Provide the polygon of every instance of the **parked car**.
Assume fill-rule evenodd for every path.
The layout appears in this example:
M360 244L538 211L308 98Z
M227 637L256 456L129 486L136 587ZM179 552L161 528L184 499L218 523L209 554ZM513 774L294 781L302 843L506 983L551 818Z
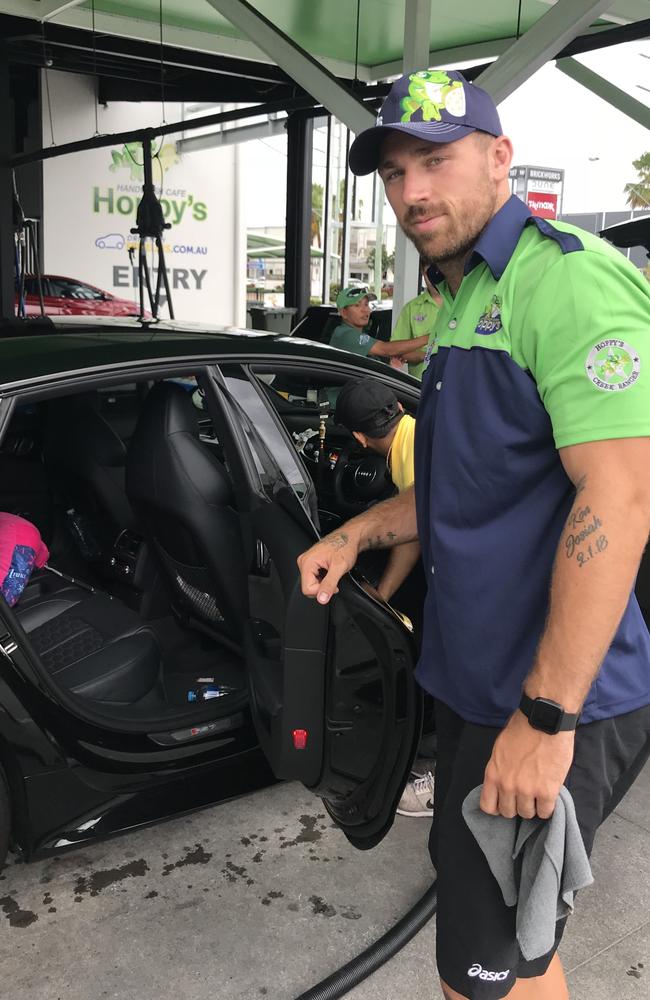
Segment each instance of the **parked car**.
M87 283L68 277L48 274L42 276L41 283L45 313L50 316L77 315L120 316L137 316L139 312L139 305L135 291L133 299L124 299ZM25 281L25 311L27 316L40 315L40 302L37 278L33 275L27 275Z
M323 799L330 815L356 847L372 847L387 833L417 748L422 700L413 678L415 638L389 606L376 602L351 575L330 607L323 607L301 595L295 558L323 532L394 492L383 458L363 450L323 409L347 380L364 375L390 383L409 412L417 408L419 384L378 362L292 337L190 328L167 322L145 331L136 321L66 318L53 321L53 333L16 337L14 327L0 332L0 510L19 514L37 526L50 551L48 568L35 571L13 609L0 598L0 857L10 843L27 859L230 798L280 779L298 780ZM424 576L417 571L396 597L394 605L417 621ZM360 560L358 573L373 580L385 554L373 551ZM327 428L323 447L318 443L321 420Z

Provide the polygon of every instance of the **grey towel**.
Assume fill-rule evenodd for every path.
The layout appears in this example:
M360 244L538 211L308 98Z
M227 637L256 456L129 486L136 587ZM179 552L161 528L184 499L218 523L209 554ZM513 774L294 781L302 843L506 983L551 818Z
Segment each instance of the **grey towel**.
M530 960L544 955L553 947L556 921L572 911L575 892L593 883L592 872L577 821L573 800L568 790L562 786L553 815L547 821L538 817L533 819L509 818L485 814L479 807L481 785L467 794L462 807L464 819L486 857L490 868L500 887L506 906L516 906L516 935L524 959Z

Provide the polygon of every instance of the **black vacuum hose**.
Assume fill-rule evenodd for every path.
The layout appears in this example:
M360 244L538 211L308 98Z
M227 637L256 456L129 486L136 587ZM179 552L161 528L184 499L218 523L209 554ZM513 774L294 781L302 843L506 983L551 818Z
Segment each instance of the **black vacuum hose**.
M296 1000L337 1000L350 991L393 957L420 931L436 912L436 881L432 885L409 911L401 917L399 921L382 936L364 951L331 975L299 996Z

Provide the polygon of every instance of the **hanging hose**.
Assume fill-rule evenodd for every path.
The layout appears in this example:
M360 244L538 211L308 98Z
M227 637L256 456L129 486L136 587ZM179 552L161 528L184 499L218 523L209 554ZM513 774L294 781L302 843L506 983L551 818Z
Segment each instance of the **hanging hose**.
M398 953L425 925L436 912L436 881L430 887L416 903L393 927L364 951L334 973L299 996L296 1000L336 1000L350 991Z

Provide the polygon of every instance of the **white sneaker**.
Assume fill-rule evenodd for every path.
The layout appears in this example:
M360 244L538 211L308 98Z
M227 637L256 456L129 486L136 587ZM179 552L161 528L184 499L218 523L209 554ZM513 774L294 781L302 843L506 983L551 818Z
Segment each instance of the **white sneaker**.
M417 817L432 817L433 811L434 778L432 772L428 771L420 777L414 776L408 782L403 792L397 808L397 813L404 816Z

